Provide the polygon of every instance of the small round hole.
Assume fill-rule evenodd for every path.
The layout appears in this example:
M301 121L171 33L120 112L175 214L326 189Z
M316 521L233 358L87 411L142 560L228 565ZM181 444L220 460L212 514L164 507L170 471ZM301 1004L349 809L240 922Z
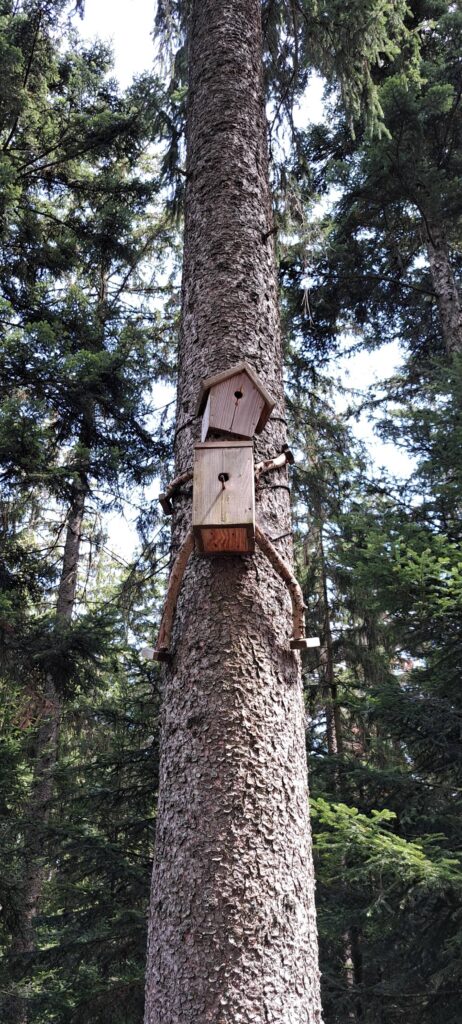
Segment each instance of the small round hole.
M244 396L243 395L242 391L238 390L237 389L234 393L235 398L239 400L240 399Z

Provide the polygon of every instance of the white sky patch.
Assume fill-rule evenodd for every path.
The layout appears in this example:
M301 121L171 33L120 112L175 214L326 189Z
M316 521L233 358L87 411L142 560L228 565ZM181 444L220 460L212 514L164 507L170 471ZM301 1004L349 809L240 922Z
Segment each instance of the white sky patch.
M83 20L78 19L77 26L83 38L89 42L96 37L112 43L115 60L115 73L122 88L127 87L136 75L153 68L155 53L152 35L157 4L152 0L85 0L85 14Z
M310 76L308 85L304 97L296 107L293 116L295 127L301 130L305 129L310 125L318 123L322 121L324 116L324 102L323 104L324 81L317 73L313 72Z
M357 404L360 399L357 392L361 392L365 400L371 388L377 387L377 397L379 397L382 382L397 372L403 362L403 356L398 339L372 351L362 351L349 356L343 356L337 365L343 385L355 392L351 404ZM352 428L356 436L365 443L374 466L378 470L383 469L396 478L405 479L412 475L416 462L402 449L391 443L386 443L374 433L374 418L363 413L358 420L352 420ZM341 409L350 404L346 395L341 402ZM383 413L379 410L377 418L382 418Z

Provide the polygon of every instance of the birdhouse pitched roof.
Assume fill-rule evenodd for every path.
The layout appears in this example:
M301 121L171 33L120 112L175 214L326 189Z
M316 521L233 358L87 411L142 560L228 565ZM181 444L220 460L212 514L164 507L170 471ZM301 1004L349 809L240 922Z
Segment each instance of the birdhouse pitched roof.
M197 407L196 415L201 415L204 411L209 393L211 389L227 380L244 372L249 378L261 395L264 405L256 427L256 433L260 433L266 424L276 403L275 400L267 390L253 368L246 361L241 361L233 366L210 377L202 381L201 389Z

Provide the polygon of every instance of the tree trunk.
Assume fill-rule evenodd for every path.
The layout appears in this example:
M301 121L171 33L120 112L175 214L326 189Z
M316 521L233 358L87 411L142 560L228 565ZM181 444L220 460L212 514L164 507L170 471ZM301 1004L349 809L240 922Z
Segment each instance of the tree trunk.
M178 606L173 641L173 664L165 673L160 794L150 919L145 1024L302 1024L320 1022L314 892L308 811L303 708L298 656L289 650L291 626L290 599L268 561L257 551L254 556L191 556ZM202 378L246 358L279 402L256 447L259 459L280 451L285 440L280 333L267 166L266 133L262 84L260 0L193 0L189 23L189 84L187 186L175 468L179 474L191 468L193 443L201 438L195 408ZM291 530L286 469L280 470L258 491L257 522L272 539ZM191 500L185 493L176 504L173 547L177 550L191 523ZM276 545L283 556L291 558L288 539Z
M36 735L32 786L25 814L25 832L23 854L23 865L22 903L12 940L12 952L18 956L33 953L36 947L35 926L43 885L46 867L44 859L44 839L49 820L53 788L53 776L57 758L58 741L62 707L55 680L48 674L44 692L44 709L41 722ZM62 566L56 604L56 616L58 621L70 621L74 607L86 492L83 485L75 491L69 510ZM11 1006L11 1024L28 1024L27 987L13 998Z
M363 979L362 974L362 953L359 929L353 924L344 937L345 943L345 969L346 983L350 994L351 1004L351 1008L348 1014L348 1019L357 1021L361 1019L363 1013L360 993Z
M461 296L450 260L448 244L444 232L440 226L425 224L427 251L432 281L437 300L446 352L449 356L462 352L462 307Z
M319 567L318 592L320 610L320 620L322 628L319 664L319 671L322 696L325 702L327 747L330 755L342 754L343 750L341 719L334 668L333 643L327 585L327 579L322 522L319 517L315 526L316 534L317 559Z

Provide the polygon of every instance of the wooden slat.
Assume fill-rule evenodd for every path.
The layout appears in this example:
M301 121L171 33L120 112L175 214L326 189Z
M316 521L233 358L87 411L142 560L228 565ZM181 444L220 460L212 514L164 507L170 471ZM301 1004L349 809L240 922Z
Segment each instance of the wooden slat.
M254 551L255 508L253 450L251 443L221 442L210 442L195 446L193 493L193 526L200 550L210 553L221 551ZM223 474L228 477L223 483L218 477Z
M211 389L206 409L209 408L209 415L208 430L229 432L244 438L252 438L264 408L264 400L254 384L245 372L231 377ZM236 398L236 392L243 397Z
M229 553L253 553L255 549L255 542L253 538L253 534L249 534L249 530L244 527L228 527L223 529L217 528L201 528L200 533L199 545L202 553L206 554Z
M210 391L229 379L244 374L247 380L248 384L253 386L258 391L262 398L263 402L258 420L255 429L255 433L260 433L269 418L276 402L261 381L254 369L244 361L241 362L204 380L202 383L201 391L199 397L196 414L201 415L205 409Z
M211 400L211 395L209 395L204 412L202 423L201 439L203 442L206 440L209 427L210 416Z
M232 448L247 449L253 452L253 445L251 441L246 439L237 440L229 439L223 440L207 439L207 441L203 443L195 443L194 450L218 448Z

